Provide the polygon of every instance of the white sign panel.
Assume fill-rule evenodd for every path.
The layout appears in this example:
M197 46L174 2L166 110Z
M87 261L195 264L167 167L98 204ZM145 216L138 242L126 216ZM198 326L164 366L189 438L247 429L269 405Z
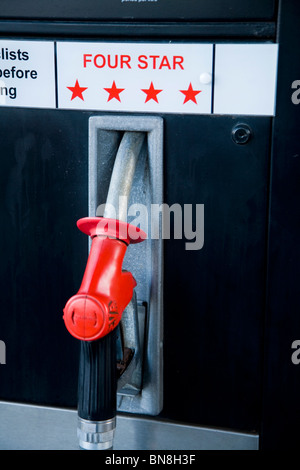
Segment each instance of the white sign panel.
M47 108L55 108L56 104L55 99L56 84L55 79L54 48L54 42L0 40L0 106L36 107Z
M57 47L58 94L58 107L66 109L83 109L113 111L187 113L205 114L211 112L212 44L186 44L96 43L58 42Z
M214 113L218 114L271 115L275 115L276 90L277 76L277 66L278 44L218 44L215 51L214 104Z

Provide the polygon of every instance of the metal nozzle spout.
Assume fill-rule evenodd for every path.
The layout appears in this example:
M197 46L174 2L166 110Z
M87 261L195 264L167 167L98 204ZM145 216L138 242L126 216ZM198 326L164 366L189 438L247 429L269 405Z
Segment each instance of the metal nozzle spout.
M86 450L109 450L113 448L113 444L114 436L116 425L116 418L114 418L102 421L93 421L85 420L79 417L78 416L78 421L77 434L80 448Z

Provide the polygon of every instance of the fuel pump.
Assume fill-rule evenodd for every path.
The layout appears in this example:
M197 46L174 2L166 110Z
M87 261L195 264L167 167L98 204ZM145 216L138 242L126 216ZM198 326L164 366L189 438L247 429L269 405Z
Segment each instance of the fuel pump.
M298 418L300 377L294 347L299 337L299 285L300 267L299 170L300 62L295 60L295 52L300 46L300 2L296 0L80 0L68 1L1 0L0 16L0 176L1 251L0 376L0 449L47 449L181 450L298 448L300 439Z
M64 309L64 319L67 329L73 336L81 341L78 392L78 437L80 447L84 449L103 450L112 448L116 419L117 369L116 346L116 329L121 320L123 311L129 303L135 301L134 292L136 282L131 273L122 271L122 263L129 244L142 242L147 235L139 228L127 223L127 206L121 203L130 193L137 161L144 138L144 132L125 132L120 145L115 161L104 213L104 217L89 217L78 220L77 225L80 230L91 237L92 241L89 257L81 286L76 295L70 298ZM117 214L117 220L111 217Z

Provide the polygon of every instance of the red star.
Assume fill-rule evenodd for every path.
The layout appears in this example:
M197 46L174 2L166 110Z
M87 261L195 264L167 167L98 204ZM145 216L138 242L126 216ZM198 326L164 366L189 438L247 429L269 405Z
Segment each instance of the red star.
M161 90L155 89L153 85L153 82L151 82L149 89L144 89L140 90L147 94L147 96L145 102L145 103L152 99L158 103L157 94L164 90Z
M197 104L196 98L197 97L195 96L202 92L201 91L193 90L193 88L191 82L187 90L178 90L185 95L185 98L183 104L184 104L190 100Z
M117 88L114 80L111 88L105 88L103 89L109 93L108 101L112 100L114 98L121 102L120 96L119 95L124 89Z
M78 97L84 101L84 99L82 93L88 88L86 87L80 87L78 80L77 79L74 87L67 87L71 92L72 90L72 95L71 100L72 100L77 97Z

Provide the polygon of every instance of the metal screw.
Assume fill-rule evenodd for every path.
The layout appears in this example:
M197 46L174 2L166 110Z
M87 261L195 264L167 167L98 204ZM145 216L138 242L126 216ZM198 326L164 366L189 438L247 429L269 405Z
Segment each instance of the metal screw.
M231 134L232 138L235 143L240 145L245 144L249 141L252 135L252 131L250 127L246 124L237 124L232 130Z

